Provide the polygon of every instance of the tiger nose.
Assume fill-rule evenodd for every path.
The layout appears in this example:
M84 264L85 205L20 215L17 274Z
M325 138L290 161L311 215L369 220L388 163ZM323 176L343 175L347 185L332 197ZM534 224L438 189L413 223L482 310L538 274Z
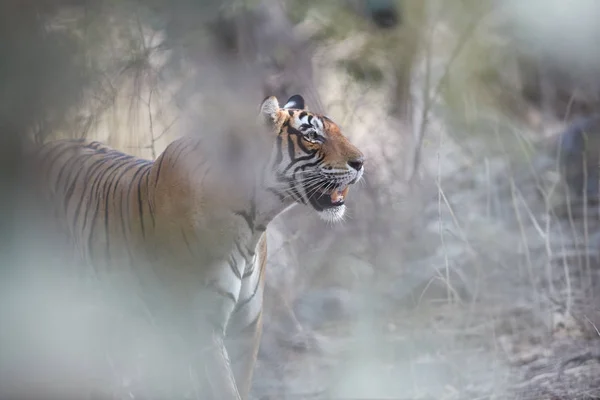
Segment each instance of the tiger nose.
M352 160L347 161L347 163L349 166L357 171L361 170L362 166L363 168L364 161L364 157L361 156Z

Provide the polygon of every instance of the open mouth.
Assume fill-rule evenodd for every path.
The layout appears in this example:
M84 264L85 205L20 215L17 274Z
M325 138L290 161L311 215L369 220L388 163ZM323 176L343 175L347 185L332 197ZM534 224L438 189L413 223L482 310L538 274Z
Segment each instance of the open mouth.
M347 195L349 190L349 186L345 185L331 190L318 192L315 196L312 197L312 202L316 209L326 209L340 206L344 204Z

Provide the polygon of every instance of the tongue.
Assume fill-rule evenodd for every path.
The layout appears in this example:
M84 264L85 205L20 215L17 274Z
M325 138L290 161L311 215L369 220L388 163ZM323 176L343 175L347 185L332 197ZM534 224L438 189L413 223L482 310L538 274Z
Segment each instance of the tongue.
M342 190L335 190L331 193L330 198L331 196L331 201L333 204L338 203L344 201L349 189L348 185Z

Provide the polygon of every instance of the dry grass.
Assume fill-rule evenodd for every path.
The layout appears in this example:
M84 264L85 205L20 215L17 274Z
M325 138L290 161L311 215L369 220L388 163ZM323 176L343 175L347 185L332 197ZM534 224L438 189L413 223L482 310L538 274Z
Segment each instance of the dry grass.
M268 370L260 369L262 378L256 378L257 394L275 390L275 398L296 398L307 392L318 393L320 389L330 388L322 398L503 398L594 398L600 395L600 383L594 375L598 369L592 356L589 363L558 378L559 365L570 356L594 347L599 337L596 328L600 314L593 306L599 286L597 238L598 226L593 210L569 207L563 183L556 180L556 165L534 145L540 135L525 125L512 123L501 112L486 118L489 108L464 112L477 118L466 122L477 124L470 137L459 134L466 121L447 120L447 114L434 112L444 106L436 96L428 100L417 100L424 117L418 140L421 144L423 180L435 183L403 198L403 207L394 207L399 201L398 195L379 199L378 214L384 212L394 231L377 249L387 248L387 261L377 257L372 275L364 277L375 286L367 288L365 311L356 313L354 324L334 325L321 333L327 357L295 356L277 366L285 368L283 385L281 373L267 383ZM399 132L392 129L386 133L385 118L374 117L373 125L364 122L383 108L373 92L360 86L361 96L351 97L352 82L341 91L346 101L359 103L360 117L350 125L359 131L380 133L385 139L369 136L366 144L381 152ZM399 185L397 172L403 169L378 152L377 185ZM436 88L436 81L426 77L414 83ZM415 202L419 211L407 220L401 214L415 211ZM363 225L374 216L360 215ZM341 265L335 269L342 275L347 268ZM420 235L405 235L416 229ZM455 57L452 52L442 65ZM354 47L344 43L342 49ZM438 94L438 90L422 92ZM368 240L364 235L357 242ZM447 79L443 73L437 79Z

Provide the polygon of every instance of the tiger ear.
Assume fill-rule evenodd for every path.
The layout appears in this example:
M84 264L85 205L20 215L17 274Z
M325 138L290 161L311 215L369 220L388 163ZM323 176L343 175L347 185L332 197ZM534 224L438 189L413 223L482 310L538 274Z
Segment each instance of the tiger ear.
M285 105L284 104L283 109L305 109L305 102L302 96L298 94L296 94L289 98Z
M267 123L272 124L277 121L278 113L280 109L278 101L275 96L269 96L261 103L260 112L261 116Z

